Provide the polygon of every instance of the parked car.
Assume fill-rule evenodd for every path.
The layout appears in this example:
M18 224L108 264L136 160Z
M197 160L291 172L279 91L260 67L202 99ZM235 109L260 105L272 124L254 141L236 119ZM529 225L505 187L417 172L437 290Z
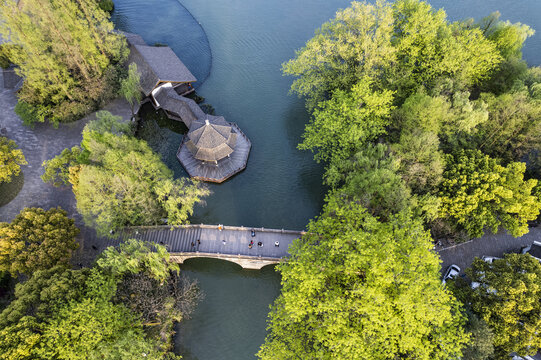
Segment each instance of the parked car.
M486 262L491 264L494 260L498 260L502 258L497 257L487 256L482 256L482 258L481 259Z
M535 241L534 241L532 245L523 247L521 250L521 254L525 254L527 253L539 261L541 261L541 242Z
M449 266L443 278L442 283L445 284L447 280L454 278L459 275L460 271L460 267L454 264L453 264Z

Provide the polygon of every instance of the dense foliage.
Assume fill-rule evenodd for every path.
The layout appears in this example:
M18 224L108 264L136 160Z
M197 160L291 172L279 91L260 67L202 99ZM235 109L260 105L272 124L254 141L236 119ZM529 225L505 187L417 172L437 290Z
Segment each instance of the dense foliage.
M0 359L18 360L95 359L137 359L141 358L159 360L180 358L169 352L171 344L163 341L170 338L173 322L187 316L201 297L195 283L179 279L178 267L167 262L168 254L162 246L145 244L134 240L130 240L117 250L110 248L102 255L100 264L91 269L69 270L59 266L35 271L27 281L17 284L13 301L0 314ZM149 286L136 289L128 286L134 277L156 280L145 284ZM127 270L119 263L125 263L127 259L140 265ZM168 274L158 281L151 273ZM152 307L141 306L150 303ZM141 285L141 281L134 284Z
M120 65L127 55L127 46L122 36L113 31L113 24L109 21L107 13L100 9L96 0L27 0L23 1L7 0L0 3L0 33L14 45L6 48L9 60L18 66L18 73L24 77L24 86L18 94L19 104L16 110L26 122L42 121L46 117L54 123L73 120L91 111L115 95L121 70ZM33 120L30 115L36 116Z
M505 167L499 165L498 161L475 150L473 151L462 151L447 157L447 166L441 186L441 204L440 213L443 218L450 217L457 226L462 227L472 236L479 237L483 235L485 228L491 229L495 234L500 226L504 227L512 236L520 236L528 232L528 226L527 221L535 220L539 214L541 204L536 196L532 194L532 190L537 184L537 180L531 179L525 182L523 178L526 165L520 162L514 162Z
M436 236L458 240L481 236L487 228L496 232L502 227L515 236L527 233L527 222L537 218L541 204L539 197L532 193L537 178L541 175L540 147L541 141L541 69L528 69L522 58L521 49L524 41L534 33L528 26L501 21L497 12L476 23L472 20L449 22L443 10L434 11L428 3L417 0L400 0L393 3L352 3L351 7L337 12L336 17L323 25L294 58L283 65L284 74L298 76L291 87L293 91L306 98L312 116L298 148L315 151L315 159L326 163L325 181L336 191L361 201L373 215L385 218L408 206L423 218ZM464 150L479 150L469 165L455 163L473 157L461 155ZM480 164L485 155L492 156L486 167ZM371 151L377 143L379 153Z
M17 149L16 143L12 140L8 139L4 137L0 137L0 183L5 182L10 182L13 177L19 175L20 171L20 165L26 165L27 162L21 149Z
M489 263L477 258L472 265L466 272L471 279L479 285L472 290L469 299L473 311L490 326L494 334L494 345L498 359L507 359L509 353L514 352L521 354L535 354L541 346L541 335L538 331L541 327L541 304L539 300L541 296L541 265L538 260L527 254L506 254L504 258Z
M79 231L72 219L68 218L66 211L59 208L53 208L46 211L40 208L26 208L15 217L11 223L0 223L0 271L8 271L14 276L21 274L31 275L34 271L48 269L56 265L68 267L72 252L79 247L75 239Z
M291 259L278 266L282 276L282 293L274 305L270 316L269 335L259 354L261 359L396 359L450 359L457 358L468 339L462 328L464 322L458 301L441 286L439 259L431 250L431 238L418 221L403 213L383 223L368 214L364 208L354 202L345 202L338 197L331 197L319 218L309 224L307 233L290 247Z
M439 260L431 248L432 239L427 229L440 241L460 241L505 229L515 237L528 232L528 222L537 219L541 206L541 165L539 147L541 140L541 68L528 68L520 53L525 40L534 33L527 25L499 20L499 12L482 19L448 22L444 10L436 10L421 0L398 0L394 2L353 3L322 26L293 59L283 64L283 74L297 76L290 90L304 97L312 116L298 148L313 151L316 161L325 163L324 182L331 187L322 214L308 226L308 232L290 248L291 258L277 268L282 274L283 292L272 307L269 323L270 332L258 355L261 359L490 359L495 352L502 359L512 351L524 353L527 346L538 349L539 301L537 271L522 264L504 266L512 257L494 263L494 275L477 262L474 280L492 281L495 285L480 285L472 296L469 285L456 293L466 309L440 283Z
M95 227L100 234L104 235L121 227L133 225L150 225L161 224L166 220L169 225L179 225L187 222L188 217L193 211L193 206L209 193L208 189L200 183L183 178L173 179L173 173L150 148L146 142L129 135L130 128L129 124L122 123L121 119L106 112L99 112L97 120L89 123L83 131L83 139L80 147L65 150L58 156L44 163L45 171L43 180L57 185L71 183L77 202L77 207L86 224Z

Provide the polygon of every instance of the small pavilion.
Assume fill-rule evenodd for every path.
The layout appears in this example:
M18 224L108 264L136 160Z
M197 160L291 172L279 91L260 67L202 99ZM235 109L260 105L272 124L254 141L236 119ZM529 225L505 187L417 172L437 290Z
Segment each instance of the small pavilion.
M192 83L197 80L169 47L160 47L148 46L138 34L124 33L130 48L128 63L135 62L141 77L141 84L144 94L156 109L163 109L170 119L184 122L189 130L183 139L177 152L177 158L191 177L200 180L220 183L243 170L246 166L251 146L251 142L235 123L227 122L224 117L211 115L204 113L194 100L183 96L193 91Z

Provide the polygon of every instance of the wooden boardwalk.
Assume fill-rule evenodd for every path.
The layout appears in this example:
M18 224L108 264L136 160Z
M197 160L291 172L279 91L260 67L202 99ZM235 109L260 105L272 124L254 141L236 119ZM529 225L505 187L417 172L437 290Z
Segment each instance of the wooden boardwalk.
M169 226L135 227L127 228L121 231L117 239L111 239L107 245L117 245L120 241L132 238L164 245L171 254L172 260L180 263L189 258L199 257L218 258L234 262L247 269L258 269L266 265L278 263L281 259L288 256L288 247L293 241L301 236L303 232L297 231L229 226L223 226L213 225L205 225L187 225L172 228ZM255 242L250 250L249 246L251 241ZM250 235L252 228L255 232L255 236ZM258 246L259 241L264 246ZM280 243L277 247L274 242Z

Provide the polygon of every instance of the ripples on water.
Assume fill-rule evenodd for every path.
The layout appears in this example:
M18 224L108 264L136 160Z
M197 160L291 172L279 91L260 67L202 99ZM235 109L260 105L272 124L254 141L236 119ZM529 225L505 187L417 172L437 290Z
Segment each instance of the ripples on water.
M238 124L251 140L253 145L247 169L221 185L212 185L213 195L208 198L207 207L197 208L193 222L300 229L319 212L325 190L321 185L322 168L315 164L310 153L295 150L308 117L301 99L287 94L292 79L280 75L280 64L294 56L294 50L300 48L323 22L334 16L337 9L348 6L349 0L182 0L183 7L175 0L115 0L114 20L119 28L139 33L150 44L157 42L168 44L199 80L205 79L212 66L212 72L198 90L216 109L216 113ZM181 323L176 349L189 360L236 360L253 359L265 336L265 323L268 307L279 293L279 277L271 267L260 271L244 271L236 265L216 260L189 260L182 269L198 280L207 297L198 307L192 319ZM502 14L502 19L525 23L541 31L541 0L432 0L433 7L444 7L452 21L470 17L480 18L498 9ZM161 152L165 162L179 176L186 176L175 155L182 136L164 127L160 132ZM524 56L531 65L539 65L541 52L541 32L526 41ZM186 8L195 16L196 21L187 13Z

